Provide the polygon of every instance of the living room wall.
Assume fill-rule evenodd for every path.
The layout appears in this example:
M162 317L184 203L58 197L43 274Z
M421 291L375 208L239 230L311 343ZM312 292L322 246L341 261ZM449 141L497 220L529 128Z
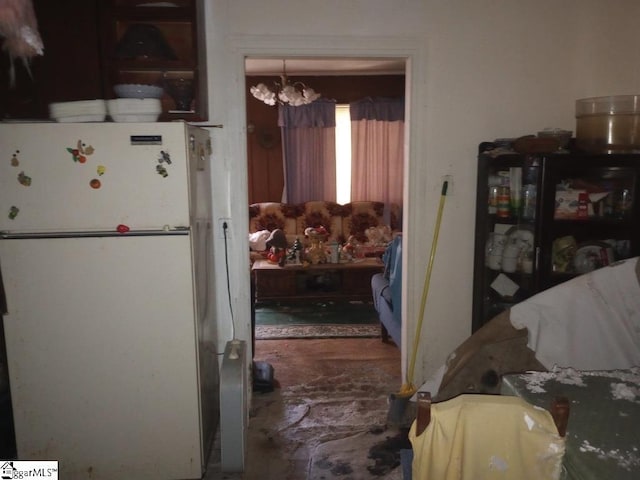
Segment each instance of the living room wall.
M279 202L281 198L284 182L280 131L277 125L278 109L257 100L248 93L246 105L247 109L247 126L248 180L249 204L268 201ZM324 98L335 99L337 103L347 103L367 97L400 97L404 95L405 83L405 75L352 76L289 76L292 82L301 81L321 93ZM262 82L270 86L279 77L271 76L246 76L247 93L250 87Z

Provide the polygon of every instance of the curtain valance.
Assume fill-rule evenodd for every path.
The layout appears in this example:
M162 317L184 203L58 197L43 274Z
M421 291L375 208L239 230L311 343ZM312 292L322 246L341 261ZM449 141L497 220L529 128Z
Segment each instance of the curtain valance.
M310 104L298 106L282 105L279 106L278 124L280 127L293 128L311 128L315 127L326 128L335 127L335 111L336 104L334 100L323 99L319 99Z
M350 115L352 121L368 120L389 121L387 122L400 121L404 121L405 102L404 98L388 98L378 97L376 98L368 97L361 100L350 103Z

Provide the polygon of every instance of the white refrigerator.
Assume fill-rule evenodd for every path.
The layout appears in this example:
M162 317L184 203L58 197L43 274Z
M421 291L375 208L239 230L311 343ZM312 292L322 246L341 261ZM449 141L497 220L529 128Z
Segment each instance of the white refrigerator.
M209 131L179 122L165 123L1 123L0 132L0 268L8 307L3 321L18 460L59 460L60 478L134 479L201 479L218 423L218 379L213 274Z

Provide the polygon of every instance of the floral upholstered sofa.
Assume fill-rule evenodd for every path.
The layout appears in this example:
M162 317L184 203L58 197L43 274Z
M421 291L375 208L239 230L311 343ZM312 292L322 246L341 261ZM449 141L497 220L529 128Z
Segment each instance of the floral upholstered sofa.
M288 244L292 245L295 240L305 241L305 229L309 227L314 228L321 226L327 231L327 242L335 241L342 244L351 238L362 244L366 244L370 241L366 231L372 227L381 227L387 225L393 233L401 230L400 207L396 205L391 205L388 225L384 221L384 203L376 201L355 201L343 205L329 201L309 201L298 204L293 204L274 202L255 203L249 206L249 228L250 242L252 246L252 235L277 229L284 231ZM255 248L258 252L263 249L259 246Z

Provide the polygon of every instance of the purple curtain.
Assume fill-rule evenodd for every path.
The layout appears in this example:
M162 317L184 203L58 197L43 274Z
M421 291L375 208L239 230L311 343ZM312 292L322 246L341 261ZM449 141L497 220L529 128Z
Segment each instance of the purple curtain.
M389 122L400 121L404 122L405 106L405 102L404 98L373 98L369 97L349 104L351 120L353 121L368 120Z
M352 201L377 200L385 203L385 218L388 222L390 208L394 205L401 209L403 194L404 141L404 98L393 99L385 98L367 98L350 104L352 147L352 166L351 197Z
M279 106L279 123L282 137L285 184L282 201L292 203L299 203L315 200L336 201L335 138L335 101L320 99L310 104L295 107L286 105Z

